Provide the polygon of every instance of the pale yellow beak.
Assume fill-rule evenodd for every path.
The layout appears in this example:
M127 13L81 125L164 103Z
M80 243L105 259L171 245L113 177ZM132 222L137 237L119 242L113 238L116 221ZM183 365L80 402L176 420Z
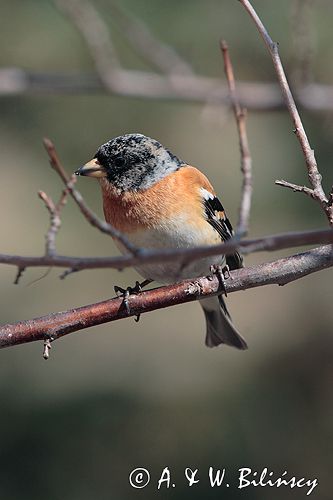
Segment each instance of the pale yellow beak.
M81 176L87 176L99 178L104 177L106 177L106 172L104 167L100 164L96 158L94 158L87 163L76 171L75 172L76 175Z

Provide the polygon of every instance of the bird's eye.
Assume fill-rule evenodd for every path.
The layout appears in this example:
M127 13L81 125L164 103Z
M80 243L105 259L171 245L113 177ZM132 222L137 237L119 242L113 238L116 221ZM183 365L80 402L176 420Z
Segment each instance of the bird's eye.
M103 155L99 154L97 154L94 156L95 157L93 158L97 160L99 164L103 165L105 163L105 159Z
M115 158L113 162L115 167L120 169L124 166L124 162L125 163L123 158L122 157L119 157Z

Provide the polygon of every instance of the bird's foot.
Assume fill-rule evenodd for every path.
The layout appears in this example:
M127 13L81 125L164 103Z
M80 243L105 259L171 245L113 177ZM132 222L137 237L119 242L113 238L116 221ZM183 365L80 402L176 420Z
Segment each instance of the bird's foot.
M223 289L225 296L227 296L227 293L225 285L225 280L231 278L229 266L227 265L223 266L219 265L211 265L210 268L211 273L216 275Z
M114 286L114 290L117 296L119 297L123 297L123 304L126 310L128 316L130 316L131 312L130 313L129 299L130 295L135 295L139 294L142 290L142 288L146 286L153 281L151 280L145 280L142 282L136 281L134 287L128 287L125 289L121 287L117 286ZM138 314L134 319L137 323L140 319L140 314Z

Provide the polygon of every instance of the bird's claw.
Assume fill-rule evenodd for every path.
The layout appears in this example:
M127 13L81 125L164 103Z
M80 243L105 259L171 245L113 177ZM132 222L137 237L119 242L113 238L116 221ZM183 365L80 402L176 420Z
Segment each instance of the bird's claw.
M141 286L139 282L137 280L134 287L128 287L125 289L119 286L114 286L114 290L116 294L118 297L126 295L135 294L139 293L141 290Z
M216 275L223 289L225 296L227 296L227 293L225 285L225 280L231 278L229 266L227 265L226 264L223 268L221 265L211 265L210 268L211 273Z
M146 280L141 283L138 281L135 282L135 286L133 287L128 287L125 289L121 287L118 286L114 286L114 290L117 296L119 297L123 297L123 304L129 317L131 313L129 303L129 296L134 294L138 294L143 290L141 289L152 281L150 280ZM135 322L139 322L141 314L139 314L134 318Z
M225 280L230 279L228 278L233 279L230 273L230 269L229 265L226 264L222 269L222 272Z
M128 316L130 316L130 310L128 298L129 298L130 292L129 288L127 289L123 289L123 288L118 286L114 286L114 290L118 298L119 297L123 297L123 301L122 303L125 308L126 311Z

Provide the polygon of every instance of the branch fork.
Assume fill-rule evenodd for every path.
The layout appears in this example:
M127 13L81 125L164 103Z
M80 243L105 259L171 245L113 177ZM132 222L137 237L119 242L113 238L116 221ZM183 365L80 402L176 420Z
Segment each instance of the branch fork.
M296 105L295 101L291 92L285 72L279 55L278 44L273 41L258 15L249 0L239 0L254 22L272 58L273 63L285 102L294 125L294 129L305 159L309 181L312 189L289 183L286 181L278 181L277 184L286 187L290 188L298 192L302 192L310 196L318 202L323 210L329 222L333 227L333 206L329 204L328 198L323 189L321 182L322 178L319 172L315 156L314 151L311 147Z

